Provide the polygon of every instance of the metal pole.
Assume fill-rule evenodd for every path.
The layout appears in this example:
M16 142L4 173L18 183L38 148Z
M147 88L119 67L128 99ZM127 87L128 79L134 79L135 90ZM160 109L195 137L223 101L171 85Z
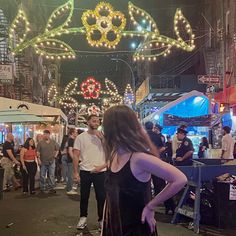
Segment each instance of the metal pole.
M132 88L134 95L134 103L133 105L135 111L136 99L136 95L135 86L136 86L135 82L135 78L133 70L130 64L126 61L122 59L118 58L111 58L112 61L120 61L126 64L129 68L130 69L132 78L131 77L132 83Z

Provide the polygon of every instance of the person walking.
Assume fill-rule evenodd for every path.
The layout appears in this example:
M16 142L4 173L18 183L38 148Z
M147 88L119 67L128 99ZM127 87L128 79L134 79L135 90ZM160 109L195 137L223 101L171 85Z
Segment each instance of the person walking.
M104 141L106 157L108 168L105 184L106 192L106 199L104 211L104 216L102 232L101 236L152 236L157 235L156 228L156 221L154 217L156 207L175 194L183 188L187 181L186 176L179 170L165 162L154 156L147 150L152 150L152 142L141 126L134 111L124 105L120 105L112 107L105 112L103 121L104 131ZM151 174L166 180L168 184L163 190L151 200L151 191L150 186Z
M8 190L7 184L8 184L12 181L15 188L16 189L20 188L21 186L19 182L17 180L14 174L14 171L13 166L16 165L20 166L20 162L16 159L14 151L14 137L12 133L8 133L7 136L6 140L3 145L3 149L2 150L3 156L1 160L1 165L4 170L3 186L3 190L6 191Z
M224 126L223 129L222 147L222 149L221 158L226 159L234 159L234 149L235 141L231 135L230 132L231 132L231 128L228 126Z
M43 139L39 142L37 146L37 150L39 165L41 165L40 172L40 189L42 193L45 193L48 189L50 193L56 193L55 186L55 158L57 157L59 149L59 145L53 140L50 137L50 131L48 130L44 130L43 135ZM46 180L48 176L48 187L46 184Z
M36 162L37 154L34 141L32 138L27 138L27 139L25 142L25 143L20 152L20 159L22 167L21 169L22 173L23 183L23 193L26 194L31 193L29 194L34 195L35 193L35 177L37 170L37 164Z
M74 179L76 182L80 182L80 217L79 221L77 225L77 229L83 229L87 226L88 206L89 195L90 195L91 184L93 184L95 192L97 203L97 209L98 217L99 229L101 228L105 195L104 182L106 167L105 156L102 143L102 137L101 133L97 130L100 124L99 116L94 115L90 115L87 120L88 127L88 131L81 134L76 137L74 144L73 166L74 168ZM78 173L78 163L80 167L80 176Z
M63 176L66 182L66 190L68 195L73 195L78 194L77 191L73 190L73 151L74 141L77 135L77 132L75 128L71 128L68 133L68 135L65 135L62 142L61 147L62 158L63 170Z

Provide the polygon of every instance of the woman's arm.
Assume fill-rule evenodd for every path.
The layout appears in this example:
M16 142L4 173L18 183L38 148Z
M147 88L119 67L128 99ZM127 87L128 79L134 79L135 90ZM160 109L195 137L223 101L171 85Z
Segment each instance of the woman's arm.
M22 148L20 152L20 161L22 165L23 169L25 169L24 156L25 152L25 148Z
M154 232L156 223L154 216L155 214L155 208L160 204L174 195L182 189L187 182L186 176L179 170L173 166L159 159L154 157L154 156L143 153L136 153L132 159L134 163L134 168L132 171L136 177L135 173L141 173L138 174L139 178L150 176L151 174L161 178L167 181L168 183L164 189L149 202L147 204L144 208L142 214L141 219L142 223L147 222L150 228L151 232ZM131 170L132 168L132 162L131 164Z
M147 154L141 153L140 154L136 154L136 164L140 170L144 172L149 173L165 180L168 182L167 186L154 198L148 203L148 207L152 209L153 209L158 205L171 197L181 190L185 185L187 183L187 179L185 175L178 169L171 165L153 156Z

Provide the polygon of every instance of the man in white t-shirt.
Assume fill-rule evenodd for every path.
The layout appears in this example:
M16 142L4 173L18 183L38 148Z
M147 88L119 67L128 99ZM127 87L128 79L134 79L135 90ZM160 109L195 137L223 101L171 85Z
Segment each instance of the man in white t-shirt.
M222 151L221 158L226 159L232 159L234 158L233 154L234 150L234 146L235 142L230 133L231 129L230 127L226 126L224 126L223 129L223 135L224 135L222 139Z
M88 131L81 134L75 139L74 146L73 167L74 165L74 179L76 182L80 182L80 219L77 225L77 229L83 229L87 226L88 204L90 192L91 184L93 184L95 192L97 203L98 218L99 226L100 230L102 223L103 209L105 198L104 180L105 176L106 167L105 154L103 148L102 141L102 137L101 133L97 130L100 124L99 116L94 115L90 115L87 120L88 126ZM80 167L80 176L78 173L78 164Z

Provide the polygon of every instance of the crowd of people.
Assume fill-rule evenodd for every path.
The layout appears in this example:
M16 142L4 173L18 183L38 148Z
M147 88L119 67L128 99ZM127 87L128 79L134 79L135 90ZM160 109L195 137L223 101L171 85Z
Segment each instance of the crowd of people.
M0 163L5 170L4 177L4 190L11 181L17 189L21 185L14 176L13 165L21 166L23 189L23 194L35 194L35 178L36 172L40 167L40 191L44 194L52 194L56 193L55 173L57 172L56 164L61 160L62 170L58 177L66 183L66 194L78 194L73 188L73 183L80 183L80 217L76 229L83 229L87 226L88 208L91 187L93 184L97 205L98 225L102 236L140 235L145 236L157 235L155 217L154 219L155 208L162 203L164 203L167 215L170 211L173 215L175 208L175 203L172 197L183 188L187 181L186 176L173 165L192 165L194 151L192 142L187 136L187 127L183 125L179 127L172 140L170 136L165 136L161 133L162 127L149 122L145 123L145 130L141 125L134 111L123 105L111 107L106 111L103 118L103 132L97 131L101 120L95 115L90 115L87 120L88 130L84 132L79 132L73 128L69 129L68 134L64 136L60 147L50 136L50 131L46 130L37 140L36 145L32 138L28 138L20 151L20 161L14 156L14 137L10 132L3 146L3 157ZM231 158L232 144L229 127L224 127L225 134L223 139L222 152L222 158ZM206 151L209 147L207 139L202 137L198 153L199 157L204 157ZM154 195L151 194L151 182L154 188Z

